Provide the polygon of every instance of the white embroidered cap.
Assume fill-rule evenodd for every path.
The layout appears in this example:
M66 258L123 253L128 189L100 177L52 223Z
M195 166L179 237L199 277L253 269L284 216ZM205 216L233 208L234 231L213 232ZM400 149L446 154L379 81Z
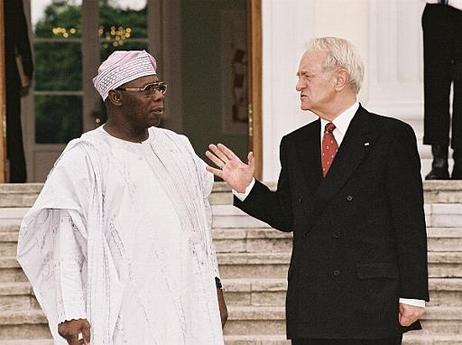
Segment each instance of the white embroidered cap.
M93 79L93 83L96 89L104 100L107 98L109 91L114 89L132 80L145 76L152 75L156 75L156 70L157 66L155 58L144 50L135 50L129 51L119 50L114 52L99 66L98 73Z

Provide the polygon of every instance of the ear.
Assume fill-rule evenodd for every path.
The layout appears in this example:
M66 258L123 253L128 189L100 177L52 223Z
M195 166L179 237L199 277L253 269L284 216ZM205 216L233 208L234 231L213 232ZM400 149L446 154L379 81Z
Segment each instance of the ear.
M336 91L341 91L347 87L348 87L350 80L350 78L347 71L344 69L342 68L337 71L335 86Z
M116 90L110 90L107 98L109 101L111 103L116 106L121 106L123 105L121 93Z

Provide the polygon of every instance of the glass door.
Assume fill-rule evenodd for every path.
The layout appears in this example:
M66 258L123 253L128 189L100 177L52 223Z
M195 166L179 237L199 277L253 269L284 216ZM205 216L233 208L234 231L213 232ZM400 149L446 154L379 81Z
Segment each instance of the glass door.
M83 132L93 129L105 121L104 105L94 89L91 80L96 74L100 62L116 49L149 49L148 32L148 0L117 1L105 0L34 0L29 3L31 10L32 37L35 65L35 77L33 91L26 101L25 136L26 140L25 145L29 182L43 181L57 158L69 141L80 136Z

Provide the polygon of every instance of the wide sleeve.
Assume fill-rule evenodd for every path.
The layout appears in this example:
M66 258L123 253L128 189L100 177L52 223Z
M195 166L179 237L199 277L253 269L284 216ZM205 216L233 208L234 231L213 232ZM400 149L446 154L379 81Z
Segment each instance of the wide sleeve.
M82 273L84 273L84 264L86 264L86 258L84 254L86 251L86 243L74 224L70 215L66 210L49 210L53 217L57 217L59 224L54 241L54 248L53 257L55 272L55 280L57 295L57 305L58 323L71 320L86 319L86 307L85 296Z
M201 192L205 215L205 222L207 234L207 248L206 250L210 265L210 269L214 277L220 278L218 263L215 249L212 238L213 212L209 200L209 198L213 188L214 180L213 174L206 170L207 165L195 152L189 140L186 136L182 136L189 152L194 162L197 179Z
M95 180L92 167L83 145L72 141L58 160L50 173L40 194L33 206L24 217L20 228L17 252L17 259L31 284L37 299L48 319L50 328L56 344L60 344L62 338L57 333L57 325L63 314L58 315L57 304L59 298L56 284L58 276L57 276L55 252L62 243L61 237L63 233L60 229L61 225L60 213L55 210L65 210L75 226L74 234L78 231L79 239L83 242L87 241L88 237L87 229L88 213L92 208L91 202L95 189ZM83 256L88 254L82 251ZM84 281L86 276L82 274Z

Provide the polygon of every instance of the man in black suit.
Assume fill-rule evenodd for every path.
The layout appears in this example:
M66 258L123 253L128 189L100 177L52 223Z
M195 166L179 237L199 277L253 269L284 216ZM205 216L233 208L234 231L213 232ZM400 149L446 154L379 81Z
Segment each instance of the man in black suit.
M6 110L7 142L7 157L9 161L9 182L18 183L26 182L27 178L25 156L23 144L23 140L21 120L21 96L25 96L29 91L33 74L33 59L28 34L28 28L22 0L5 0L3 4L4 8L5 55L6 75ZM22 75L20 74L18 63L21 63Z
M422 16L424 63L424 144L431 145L431 149L433 158L431 171L426 175L426 180L444 180L449 179L448 162L448 146L452 147L454 164L450 179L462 179L462 1L428 0ZM450 114L451 83L453 87L452 98L452 114Z
M222 144L210 145L206 154L218 168L207 167L209 171L225 180L234 190L236 207L282 231L293 231L293 249L288 276L288 288L286 304L287 335L294 345L320 344L339 345L390 345L401 344L403 331L421 328L418 320L423 314L428 295L427 250L420 161L412 128L399 120L370 113L358 103L357 98L363 76L363 64L349 41L338 38L319 38L312 41L300 62L296 89L300 93L301 109L315 112L319 119L283 137L280 148L281 170L277 190L271 191L254 177L254 156L249 152L248 164L244 164L233 152Z

